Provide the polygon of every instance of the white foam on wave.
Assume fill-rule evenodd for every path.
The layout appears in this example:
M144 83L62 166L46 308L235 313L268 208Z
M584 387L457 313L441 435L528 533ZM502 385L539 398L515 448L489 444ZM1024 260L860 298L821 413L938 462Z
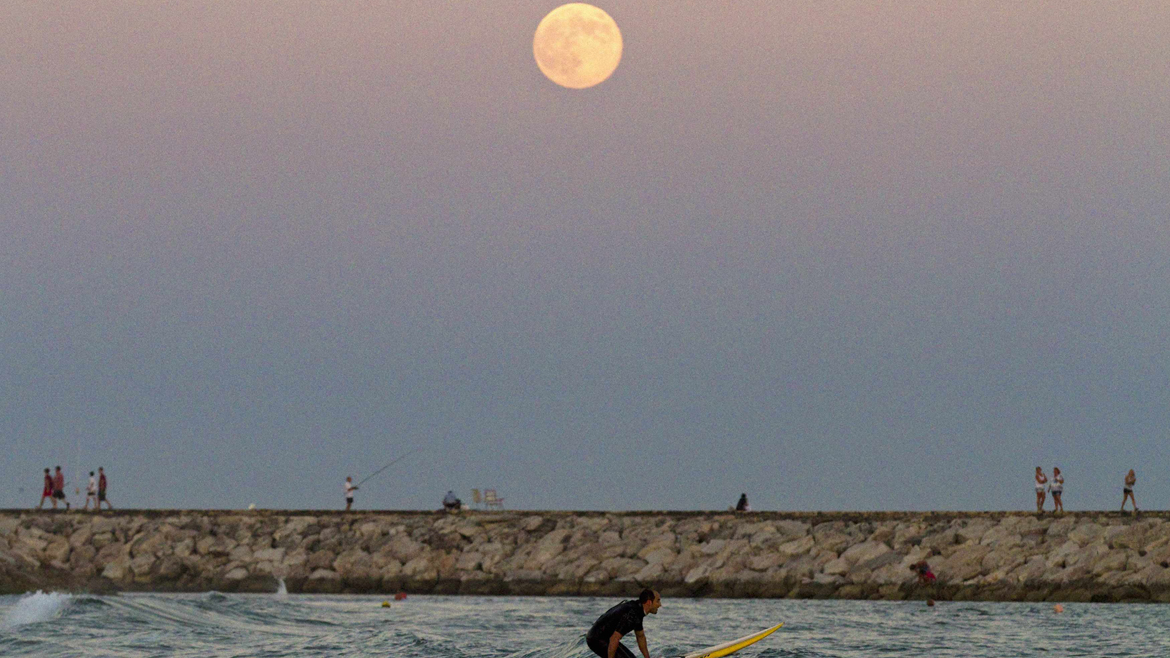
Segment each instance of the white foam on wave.
M288 592L284 578L278 578L278 590L274 593L278 596L287 596Z
M9 629L24 625L46 621L58 616L73 598L70 594L54 592L46 593L39 591L24 595L9 609L4 614L0 627Z

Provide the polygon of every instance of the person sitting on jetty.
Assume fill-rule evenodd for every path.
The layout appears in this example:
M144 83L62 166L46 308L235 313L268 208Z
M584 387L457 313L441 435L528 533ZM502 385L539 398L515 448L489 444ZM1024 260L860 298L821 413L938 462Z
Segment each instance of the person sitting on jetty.
M453 491L449 490L442 501L443 507L445 511L457 511L461 509L462 505L461 500L454 495Z
M1062 501L1062 496L1064 479L1059 468L1054 466L1053 474L1049 488L1052 495L1054 507L1054 513L1064 513Z
M354 492L360 488L352 483L352 476L347 476L344 487L345 487L345 496L346 504L345 511L350 511L354 500Z
M1036 506L1038 514L1042 512L1046 496L1046 485L1048 481L1047 477L1038 465L1035 470L1035 477Z
M735 511L740 512L750 512L751 508L747 498L746 493L742 493L739 499L735 508Z
M656 591L646 588L640 594L638 600L625 601L611 608L598 618L586 635L586 643L593 652L603 658L633 658L633 653L619 641L632 630L635 634L637 643L644 658L650 658L642 623L646 614L656 614L661 605L661 597Z
M43 490L41 499L37 509L43 509L43 505L46 499L49 499L54 509L56 508L56 503L53 497L53 478L48 467L44 468Z
M936 578L925 559L910 566L910 569L916 573L918 578L918 583L921 585L932 585L936 582Z
M1138 512L1136 501L1134 494L1134 488L1136 484L1136 475L1134 469L1130 469L1125 477L1123 491L1123 502L1120 511L1125 512L1125 505L1127 501L1132 501L1134 513Z

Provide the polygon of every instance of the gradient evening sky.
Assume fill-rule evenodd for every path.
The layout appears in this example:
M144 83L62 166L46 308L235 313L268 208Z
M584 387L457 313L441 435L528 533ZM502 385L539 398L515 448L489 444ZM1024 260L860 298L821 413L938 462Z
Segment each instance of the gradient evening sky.
M0 8L0 507L35 505L44 465L107 467L115 506L338 508L345 474L360 479L407 450L426 448L362 488L358 508L435 508L446 490L497 487L509 507L543 509L724 509L746 491L757 509L1029 509L1034 466L1063 468L1068 509L1118 508L1124 471L1137 468L1139 506L1170 507L1170 2L1037 2L617 1L601 3L623 30L624 60L610 79L592 90L564 90L542 77L532 57L532 32L556 1L424 2L4 2Z

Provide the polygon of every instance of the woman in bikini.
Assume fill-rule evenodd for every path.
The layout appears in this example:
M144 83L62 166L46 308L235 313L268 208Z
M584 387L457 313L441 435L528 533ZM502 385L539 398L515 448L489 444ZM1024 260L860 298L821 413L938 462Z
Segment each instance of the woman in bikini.
M1035 477L1036 506L1038 514L1042 512L1046 496L1046 491L1045 486L1048 481L1047 477L1038 465L1035 470Z
M1134 469L1130 469L1124 480L1123 495L1123 502L1121 507L1121 511L1125 512L1125 505L1127 501L1132 501L1134 513L1138 511L1133 490L1136 483L1136 477Z

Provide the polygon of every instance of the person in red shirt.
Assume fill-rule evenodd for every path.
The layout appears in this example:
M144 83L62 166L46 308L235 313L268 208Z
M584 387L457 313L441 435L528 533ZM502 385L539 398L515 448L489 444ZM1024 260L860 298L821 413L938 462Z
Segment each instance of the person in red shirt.
M102 467L99 467L98 472L99 476L98 483L98 500L96 509L100 510L101 506L103 502L107 505L108 509L113 510L112 504L107 500L107 479Z
M52 499L53 509L57 509L57 501L60 500L65 503L65 508L67 512L71 506L66 499L66 495L64 490L65 484L64 475L59 465L57 465L53 479L53 488Z
M37 509L43 509L43 505L47 497L52 502L54 509L56 506L56 501L52 498L53 492L53 478L48 467L44 469L43 491L41 499Z
M911 565L910 569L916 573L918 577L918 581L920 585L933 585L936 581L936 577L925 560L923 560Z

